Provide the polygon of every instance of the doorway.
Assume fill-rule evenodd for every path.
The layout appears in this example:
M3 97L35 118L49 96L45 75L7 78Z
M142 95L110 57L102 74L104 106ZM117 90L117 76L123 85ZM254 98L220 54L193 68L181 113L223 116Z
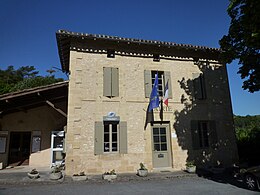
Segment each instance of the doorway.
M11 166L29 165L30 150L31 140L31 132L11 132L10 135L9 154L8 164Z
M168 125L156 125L152 127L152 147L153 163L153 167L156 168L162 168L171 167L171 153L170 144L169 133L169 129Z

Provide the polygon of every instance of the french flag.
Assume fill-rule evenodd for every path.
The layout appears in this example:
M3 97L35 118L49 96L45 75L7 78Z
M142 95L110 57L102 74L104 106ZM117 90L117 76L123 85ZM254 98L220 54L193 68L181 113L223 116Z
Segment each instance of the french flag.
M167 81L164 92L164 96L163 101L166 106L168 106L168 101L169 97L168 93L169 93L168 85L168 81Z

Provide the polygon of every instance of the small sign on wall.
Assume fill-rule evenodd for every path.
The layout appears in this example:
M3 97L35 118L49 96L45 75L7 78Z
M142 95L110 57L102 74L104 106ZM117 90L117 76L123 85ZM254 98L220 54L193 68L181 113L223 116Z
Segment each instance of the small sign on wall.
M6 151L6 142L7 138L2 136L0 138L0 153L5 153Z
M39 136L33 136L32 141L32 151L33 153L36 152L40 151L41 141L41 137Z

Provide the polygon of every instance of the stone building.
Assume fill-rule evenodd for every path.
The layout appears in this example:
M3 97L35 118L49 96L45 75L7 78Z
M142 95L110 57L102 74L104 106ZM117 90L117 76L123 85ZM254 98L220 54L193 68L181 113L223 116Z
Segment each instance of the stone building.
M114 169L118 172L135 172L139 167L139 163L143 162L150 171L163 170L179 170L185 167L186 162L194 160L198 166L230 166L238 160L233 124L233 120L226 66L219 61L220 50L216 48L179 44L168 42L132 39L110 36L77 33L61 30L56 33L60 59L63 70L70 73L68 98L68 111L66 141L66 171L69 176L83 171L88 174L98 174ZM159 94L162 99L167 81L169 90L169 106L163 105L163 114L158 107L152 113L147 111L152 87L157 73L159 82ZM154 120L150 120L153 113Z

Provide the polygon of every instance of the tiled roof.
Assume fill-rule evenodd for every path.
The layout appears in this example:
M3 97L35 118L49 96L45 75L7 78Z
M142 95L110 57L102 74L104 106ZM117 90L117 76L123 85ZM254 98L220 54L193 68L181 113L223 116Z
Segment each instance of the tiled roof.
M220 51L220 49L218 48L214 48L203 46L199 46L188 44L178 44L173 42L169 42L152 40L148 40L131 38L125 38L116 36L112 36L95 34L81 33L63 30L59 30L57 33L57 34L62 35L64 35L68 37L79 37L84 38L82 37L89 38L104 39L108 40L117 41L124 41L136 43L147 44L154 44L163 46L163 45L167 46L184 47L196 49L207 49L216 51Z
M63 70L68 71L69 59L69 50L74 48L71 48L71 41L73 40L78 42L91 41L98 41L108 45L110 44L114 46L117 44L116 49L121 48L119 49L123 50L127 48L129 52L129 47L126 46L126 44L131 45L135 45L135 47L132 47L133 53L138 47L138 52L143 51L148 49L146 48L153 48L153 51L157 51L161 55L167 54L167 56L179 56L175 54L180 52L184 53L188 51L194 53L189 56L190 57L198 55L202 53L209 53L216 58L221 51L219 48L214 48L203 46L198 46L187 44L179 44L172 42L159 41L153 40L149 40L130 38L125 38L116 36L112 36L95 34L81 33L64 30L58 30L56 34L60 58Z

